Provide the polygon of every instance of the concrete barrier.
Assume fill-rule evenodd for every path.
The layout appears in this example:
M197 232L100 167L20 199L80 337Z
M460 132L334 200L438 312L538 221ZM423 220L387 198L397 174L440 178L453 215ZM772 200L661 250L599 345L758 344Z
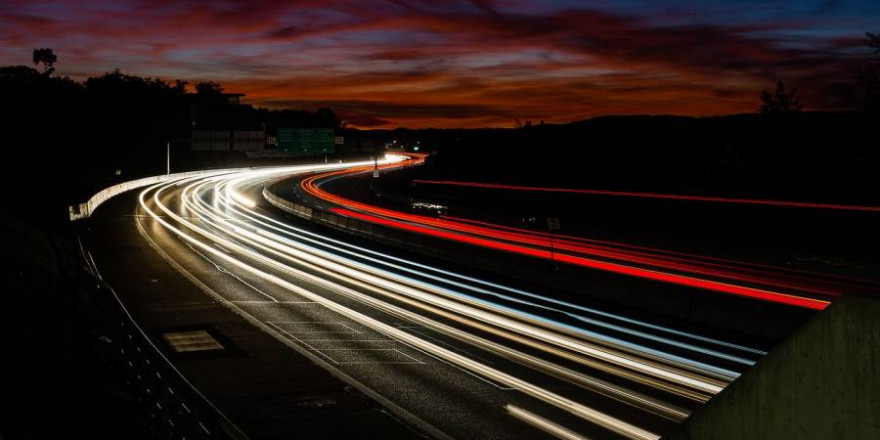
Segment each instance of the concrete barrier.
M74 221L90 217L93 212L103 203L115 196L130 190L148 186L159 183L181 178L200 176L207 176L237 171L250 169L252 168L240 168L238 169L227 169L183 172L156 176L152 176L125 182L105 188L94 195L86 202L70 206L69 211L70 221Z
M618 275L487 249L463 243L429 237L416 233L345 217L282 198L273 192L273 188L291 177L284 177L267 184L263 190L263 196L270 204L287 213L321 225L370 240L402 249L526 281L546 290L558 289L575 295L621 305L627 308L699 325L708 325L713 328L766 340L771 343L780 341L806 322L815 312L810 310L773 303L756 301L669 284L632 278L622 278Z
M855 440L880 438L880 318L880 299L860 297L842 297L785 340L761 360L663 439L667 440L816 439Z

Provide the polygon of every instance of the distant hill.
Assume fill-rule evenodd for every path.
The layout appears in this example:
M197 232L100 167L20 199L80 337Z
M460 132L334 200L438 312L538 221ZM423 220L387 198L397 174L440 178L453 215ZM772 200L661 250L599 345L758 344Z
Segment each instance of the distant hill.
M860 113L807 112L774 116L751 114L699 118L663 115L655 116L609 116L563 124L545 124L512 129L442 130L395 130L391 133L400 143L420 142L424 150L438 151L427 172L439 178L502 182L511 182L573 187L770 197L860 203L880 203L880 195L876 195L876 170L880 169L880 142L876 142L878 121Z

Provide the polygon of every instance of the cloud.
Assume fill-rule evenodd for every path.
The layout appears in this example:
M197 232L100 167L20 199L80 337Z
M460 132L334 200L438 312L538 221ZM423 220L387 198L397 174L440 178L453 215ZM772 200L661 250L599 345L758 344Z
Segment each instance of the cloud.
M780 78L802 90L808 109L841 108L836 90L851 77L851 64L859 58L863 28L842 33L842 3L834 4L835 18L826 18L820 7L774 23L765 16L750 18L748 8L740 8L725 22L717 14L701 16L699 7L684 15L666 10L661 2L639 4L641 9L616 9L605 2L587 2L579 9L561 9L527 1L501 2L482 0L393 0L369 5L353 0L272 0L257 2L238 0L134 0L106 3L93 0L39 2L9 0L0 16L0 64L28 64L31 48L52 47L59 56L58 73L80 75L97 74L117 68L135 74L221 81L230 90L246 93L252 102L268 106L311 106L321 102L365 126L427 125L446 126L510 125L514 118L545 119L552 123L611 113L674 113L704 115L754 111L757 93ZM800 11L794 1L779 4Z

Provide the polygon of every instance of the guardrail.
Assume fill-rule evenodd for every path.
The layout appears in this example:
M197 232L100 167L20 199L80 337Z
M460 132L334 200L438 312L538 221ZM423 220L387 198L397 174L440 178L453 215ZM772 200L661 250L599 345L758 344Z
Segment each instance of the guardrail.
M306 219L311 221L314 211L313 209L300 204L294 203L278 196L267 189L273 185L270 183L263 188L262 195L272 205L284 211Z
M103 203L115 196L133 189L135 189L180 178L202 176L207 176L226 173L239 170L249 169L251 168L239 168L237 169L227 169L185 172L153 176L138 179L125 182L111 186L100 191L91 197L87 202L69 206L69 211L70 221L74 221L90 217L93 212Z
M96 309L99 319L92 321L104 342L102 348L111 370L117 373L124 382L125 391L137 402L140 411L158 438L185 439L248 440L247 436L184 377L136 322L111 286L105 283L83 249L83 258L87 261L85 271L95 282L96 289L106 294L90 295L90 305Z

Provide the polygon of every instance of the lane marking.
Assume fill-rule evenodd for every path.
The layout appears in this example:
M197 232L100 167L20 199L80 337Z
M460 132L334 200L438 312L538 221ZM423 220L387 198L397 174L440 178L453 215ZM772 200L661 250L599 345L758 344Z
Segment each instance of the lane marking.
M288 338L282 333L239 306L229 301L222 295L203 282L162 249L155 240L150 237L141 223L141 218L135 218L135 223L140 234L159 255L185 278L198 287L205 293L254 326L261 329L274 338L322 368L334 377L352 386L389 410L393 416L435 438L445 440L455 440L442 431L374 390L365 384L326 361L324 357L316 355Z

